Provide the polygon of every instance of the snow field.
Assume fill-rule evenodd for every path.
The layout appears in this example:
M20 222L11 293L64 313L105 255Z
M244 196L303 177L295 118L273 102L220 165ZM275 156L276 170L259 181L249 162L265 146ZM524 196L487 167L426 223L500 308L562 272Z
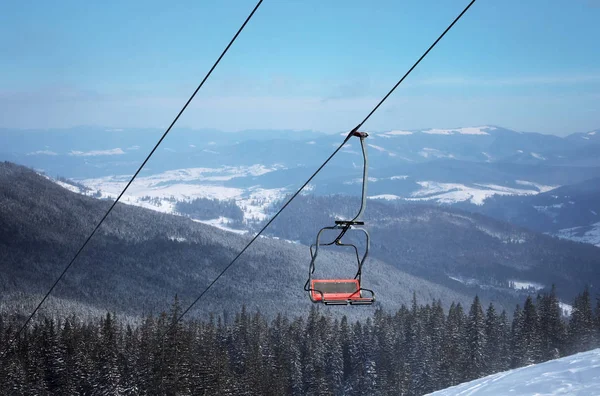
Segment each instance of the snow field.
M495 374L469 382L431 393L430 396L476 396L480 395L493 396L523 395L538 396L568 395L575 396L585 396L600 395L600 349L593 350L538 364Z

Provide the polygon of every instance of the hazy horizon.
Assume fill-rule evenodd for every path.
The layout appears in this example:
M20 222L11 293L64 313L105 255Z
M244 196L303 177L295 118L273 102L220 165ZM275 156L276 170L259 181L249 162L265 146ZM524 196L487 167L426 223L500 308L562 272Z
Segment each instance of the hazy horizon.
M588 130L579 130L567 131L563 134L556 134L543 131L514 129L503 125L494 125L489 123L480 125L463 125L447 127L405 128L396 128L374 129L362 128L360 129L369 132L377 133L401 130L415 132L432 130L436 129L447 130L458 130L462 128L475 127L492 127L505 129L520 133L538 133L544 135L552 135L560 137L566 137L572 134L581 133L586 133L600 130L600 128L595 128ZM175 125L172 131L181 130L197 131L201 132L212 131L227 134L236 134L248 132L259 132L304 133L310 133L328 135L334 135L344 133L350 130L342 130L328 131L309 129L277 128L250 128L231 130L207 127L199 127L181 126ZM11 130L24 132L29 131L47 131L47 132L89 128L95 130L101 129L105 132L124 132L142 130L146 129L156 131L164 130L167 127L160 127L154 126L144 127L140 126L124 127L100 125L75 125L68 127L50 128L5 127L0 125L0 130Z

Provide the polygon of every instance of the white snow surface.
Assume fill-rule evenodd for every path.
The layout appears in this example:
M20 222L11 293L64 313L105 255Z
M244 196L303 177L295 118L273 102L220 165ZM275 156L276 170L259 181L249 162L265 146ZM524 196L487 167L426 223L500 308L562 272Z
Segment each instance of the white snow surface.
M528 181L520 180L516 180L516 183L520 185L528 186L537 188L541 193L545 192L550 191L559 187L561 186L559 185L545 185Z
M414 133L409 131L395 130L393 130L386 133L384 133L384 135L393 136L398 136L411 135Z
M223 182L235 178L257 176L282 168L278 166L268 167L261 165L254 165L245 167L193 168L172 170L149 176L138 177L122 198L121 202L161 212L175 214L175 201L188 201L198 198L203 198L223 200L235 200L237 204L243 211L245 220L262 220L266 217L265 210L271 203L283 197L286 192L285 188L266 189L256 186L245 189L223 186ZM91 190L84 193L90 196L99 192L102 198L116 198L130 179L130 175L78 180ZM220 218L201 222L234 232L238 231L227 227L228 221L224 218ZM74 192L81 192L76 188L64 183L54 181L58 184ZM143 199L150 196L151 200Z
M571 305L561 302L559 302L559 306L562 311L563 311L565 315L570 316L572 312L573 308Z
M26 154L27 156L38 155L47 155L54 156L58 155L56 152L48 150L37 150L39 151L30 152Z
M593 350L542 363L495 374L469 382L431 393L432 396L477 396L481 395L492 396L505 396L509 395L518 396L545 396L560 395L583 396L600 395L600 349Z
M395 200L402 199L402 197L396 195L390 194L380 194L382 195L368 196L369 199L376 199L391 200Z
M515 291L516 290L524 289L526 290L532 288L536 290L540 290L544 288L544 285L534 282L527 281L511 280L512 284L513 283Z
M81 151L76 151L74 150L69 153L69 155L74 156L80 156L84 157L89 156L97 156L118 155L122 155L126 153L120 148L113 148L115 149L103 150L94 150L85 152Z
M385 148L375 145L371 144L368 144L368 146L377 150L381 152L387 153L390 156L395 157L396 155L396 154L390 151L385 149Z
M583 226L563 229L559 230L556 236L560 238L567 239L579 242L588 243L595 245L600 247L600 221L589 226Z
M530 152L531 156L537 159L544 160L546 160L546 158L539 154L534 152Z
M401 175L399 176L395 176L382 178L368 177L368 181L371 182L376 182L386 180L404 180L408 179L409 176L405 175ZM344 182L342 183L348 185L357 184L361 184L363 180L362 178L356 178L349 181Z
M421 186L421 189L411 194L411 198L405 198L411 201L424 201L433 200L442 203L450 204L460 202L469 201L474 204L478 205L482 205L486 199L494 195L534 195L539 192L535 190L525 190L507 187L491 184L474 184L471 186L455 183L441 183L433 181L420 181L416 183Z
M231 232L236 233L242 235L247 233L249 231L243 230L239 230L230 228L224 225L229 223L230 219L223 217L219 217L218 219L204 220L202 220L192 219L192 221L209 225L218 228L222 230Z
M425 147L421 150L418 154L425 158L433 157L438 158L454 158L454 154L448 154L444 152L437 149Z
M454 129L431 129L422 132L428 134L447 135L460 134L467 135L489 135L489 133L485 131L491 131L497 128L486 126L481 126L479 127L466 127Z

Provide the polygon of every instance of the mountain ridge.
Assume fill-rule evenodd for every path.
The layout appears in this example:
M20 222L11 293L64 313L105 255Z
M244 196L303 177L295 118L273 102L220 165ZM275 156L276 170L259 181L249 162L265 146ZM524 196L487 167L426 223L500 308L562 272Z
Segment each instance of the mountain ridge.
M54 292L54 297L134 315L153 310L167 309L176 293L184 304L191 302L197 295L240 250L250 237L231 233L181 217L159 213L130 205L118 204L105 223ZM0 162L0 257L4 257L0 286L5 297L17 296L9 302L11 307L20 306L19 294L32 295L45 291L110 204L110 202L87 197L67 190L21 166ZM306 246L269 238L260 238L190 314L197 315L210 311L237 310L242 304L270 315L283 310L307 311L312 305L302 288L307 277L309 254ZM403 272L380 260L370 259L363 271L365 284L377 291L378 306L395 308L410 301L414 290L419 301L431 302L435 298L468 304L472 297L468 293L451 289ZM319 269L326 276L344 276L355 271L347 254L323 252L323 263ZM361 315L360 307L348 310L322 307L333 314ZM506 293L501 300L510 307L513 297Z

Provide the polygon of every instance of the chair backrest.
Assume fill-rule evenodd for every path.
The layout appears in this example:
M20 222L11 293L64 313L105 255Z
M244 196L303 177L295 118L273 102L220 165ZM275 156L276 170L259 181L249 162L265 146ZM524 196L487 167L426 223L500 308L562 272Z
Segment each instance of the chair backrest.
M311 289L315 290L313 293L316 298L320 299L322 293L325 299L338 298L347 298L351 295L359 290L359 284L357 279L333 279L321 280L313 279L312 282Z

